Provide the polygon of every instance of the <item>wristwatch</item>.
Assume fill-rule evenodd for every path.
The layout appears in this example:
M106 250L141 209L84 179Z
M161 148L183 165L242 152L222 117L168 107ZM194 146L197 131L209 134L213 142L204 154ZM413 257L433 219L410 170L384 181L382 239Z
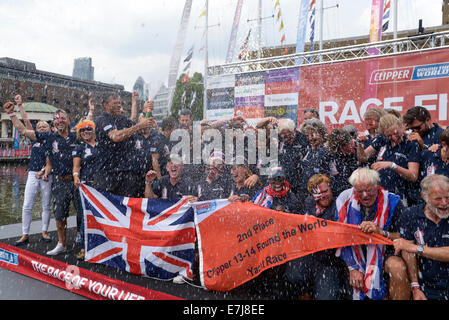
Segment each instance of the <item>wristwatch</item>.
M417 248L417 253L420 257L422 255L424 251L424 247L422 245L418 245Z

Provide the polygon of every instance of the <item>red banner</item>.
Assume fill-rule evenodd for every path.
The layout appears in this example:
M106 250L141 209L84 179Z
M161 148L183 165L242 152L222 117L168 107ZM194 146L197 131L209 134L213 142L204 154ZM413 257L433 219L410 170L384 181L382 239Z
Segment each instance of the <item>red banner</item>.
M361 231L358 226L329 221L310 216L280 212L264 208L251 203L242 202L230 203L226 200L217 200L194 204L200 260L200 275L202 283L207 289L219 291L228 291L256 277L264 270L284 263L290 260L322 250L354 245L369 244L393 244L390 240L377 234L368 234Z
M398 110L403 114L410 108L414 106L423 106L429 110L434 121L444 125L449 125L448 116L449 70L449 49L438 49L416 53L402 54L394 56L359 60L312 66L305 66L300 68L300 85L298 103L298 124L303 122L303 110L312 107L319 111L321 120L330 128L353 125L362 130L366 129L362 124L364 112L374 106Z
M83 296L97 300L166 300L181 299L174 296L131 284L115 279L71 265L11 246L0 243L0 267L40 280Z

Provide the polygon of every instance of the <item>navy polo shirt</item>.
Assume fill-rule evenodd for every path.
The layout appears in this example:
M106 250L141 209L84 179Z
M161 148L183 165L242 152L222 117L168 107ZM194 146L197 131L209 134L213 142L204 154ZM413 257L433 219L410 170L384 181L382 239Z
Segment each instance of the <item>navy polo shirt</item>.
M81 158L80 177L80 181L92 181L94 173L98 171L99 162L99 158L98 143L96 143L94 147L84 142L77 146L73 154L73 158L77 157Z
M77 147L76 134L70 131L66 139L58 133L48 132L35 132L37 140L44 146L49 156L52 167L52 173L55 175L72 175L73 164L73 160L72 155L76 147Z
M131 139L131 152L134 156L134 164L132 167L132 171L139 173L145 173L152 169L152 153L156 152L155 141L155 134L150 134L146 139L143 135L135 134Z
M28 165L27 170L30 171L39 171L46 166L46 156L47 155L46 148L39 142L34 142L32 146L30 159Z
M401 225L401 231L402 237L408 240L413 240L416 244L420 243L418 239L424 239L420 244L430 247L445 247L449 246L449 219L441 219L437 225L427 218L424 213L424 208L425 204L421 204L416 206L405 209ZM449 263L426 258L418 255L419 274L422 281L424 292L428 289L433 290L441 290L447 293L449 289Z
M334 199L331 204L317 215L317 211L316 202L312 196L306 198L304 205L304 214L314 216L326 220L335 221L336 217L336 203ZM316 252L310 255L315 259L323 263L337 266L339 258L335 256L336 249L327 249L327 250Z
M95 124L95 131L100 155L99 160L99 171L104 172L111 172L130 171L135 162L132 161L131 149L132 145L131 139L127 139L121 142L116 143L110 140L108 133L112 130L122 130L134 126L135 122L121 115L116 118L105 112L96 119Z
M421 179L429 175L433 174L437 174L444 175L449 177L449 165L446 165L441 158L441 146L436 152L432 152L428 150L423 150L421 157L422 157L421 161L420 172L421 172L420 177Z
M393 148L390 142L384 135L378 135L373 141L372 146L377 152L377 156L376 161L391 161L402 167L408 168L408 162L420 162L421 158L421 151L419 145L416 141L407 141L405 134L403 137L401 142ZM393 170L389 168L380 171L379 174L380 174L381 186L387 190L404 198L407 192L407 181Z
M170 140L163 135L161 134L157 134L154 138L154 149L153 147L154 152L151 153L158 154L159 156L159 160L158 160L162 176L167 175L168 175L168 171L166 169L166 165L169 159L170 155L171 149L177 142L170 141Z
M351 175L359 166L359 164L356 157L356 153L351 155L345 156L339 154L331 155L330 164L330 174L332 190L335 199L340 193L347 189L352 187L348 180Z
M297 131L293 144L288 144L281 142L279 146L279 163L285 172L287 177L298 177L301 173L301 162L306 154L310 149L310 144L307 139L305 135L301 132ZM290 179L289 181L292 188L296 188L300 186L300 182L299 179Z
M286 176L290 183L292 179L298 179L300 182L300 188L304 190L307 189L307 184L309 180L313 175L318 174L324 174L329 177L330 175L330 164L331 156L329 151L326 147L322 146L316 149L309 149L302 160L302 172L300 176Z
M240 196L248 195L250 198L251 199L258 193L260 189L260 185L258 184L251 188L247 187L244 186L239 189L237 187L235 183L235 181L232 185L231 190L231 195L236 195L242 197Z
M206 178L204 178L198 182L196 190L193 190L193 195L198 196L200 201L212 200L217 199L226 199L230 196L233 182L230 174L224 173L216 179L210 183L206 182Z
M280 198L274 197L272 202L271 209L276 210L277 207L280 206L284 207L286 212L291 213L297 214L301 214L303 211L303 206L295 195L290 189L289 191L285 196Z
M167 175L161 178L161 179L153 181L152 186L153 191L159 198L166 199L179 199L185 196L189 195L193 195L194 188L190 180L183 175L180 180L177 184L173 185L170 181L170 177Z
M426 149L434 144L440 144L440 135L443 130L437 123L433 123L433 126L425 136L421 137L425 146L423 147Z

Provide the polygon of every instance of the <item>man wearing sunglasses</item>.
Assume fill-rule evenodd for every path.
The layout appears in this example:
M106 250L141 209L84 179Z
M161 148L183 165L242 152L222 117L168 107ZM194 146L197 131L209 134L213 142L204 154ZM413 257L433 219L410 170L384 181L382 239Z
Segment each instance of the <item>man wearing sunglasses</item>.
M431 117L430 112L425 108L421 106L414 106L408 110L403 116L403 120L406 125L408 129L412 131L408 136L408 140L417 141L422 149L427 149L433 145L441 143L439 137L443 129L437 123L433 123Z

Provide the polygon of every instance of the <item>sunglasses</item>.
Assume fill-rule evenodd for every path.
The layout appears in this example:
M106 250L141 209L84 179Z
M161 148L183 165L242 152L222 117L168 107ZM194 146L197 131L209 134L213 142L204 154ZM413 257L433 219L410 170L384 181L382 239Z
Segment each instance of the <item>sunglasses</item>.
M416 126L411 127L410 125L409 129L413 131L417 131L421 129L421 128L424 123L423 121L422 123Z
M88 131L86 132L92 132L93 130L93 128L91 127L85 127L87 128L83 128L78 131L81 133Z
M191 113L191 111L187 109L182 109L184 110L180 110L178 113L178 115L190 115Z

